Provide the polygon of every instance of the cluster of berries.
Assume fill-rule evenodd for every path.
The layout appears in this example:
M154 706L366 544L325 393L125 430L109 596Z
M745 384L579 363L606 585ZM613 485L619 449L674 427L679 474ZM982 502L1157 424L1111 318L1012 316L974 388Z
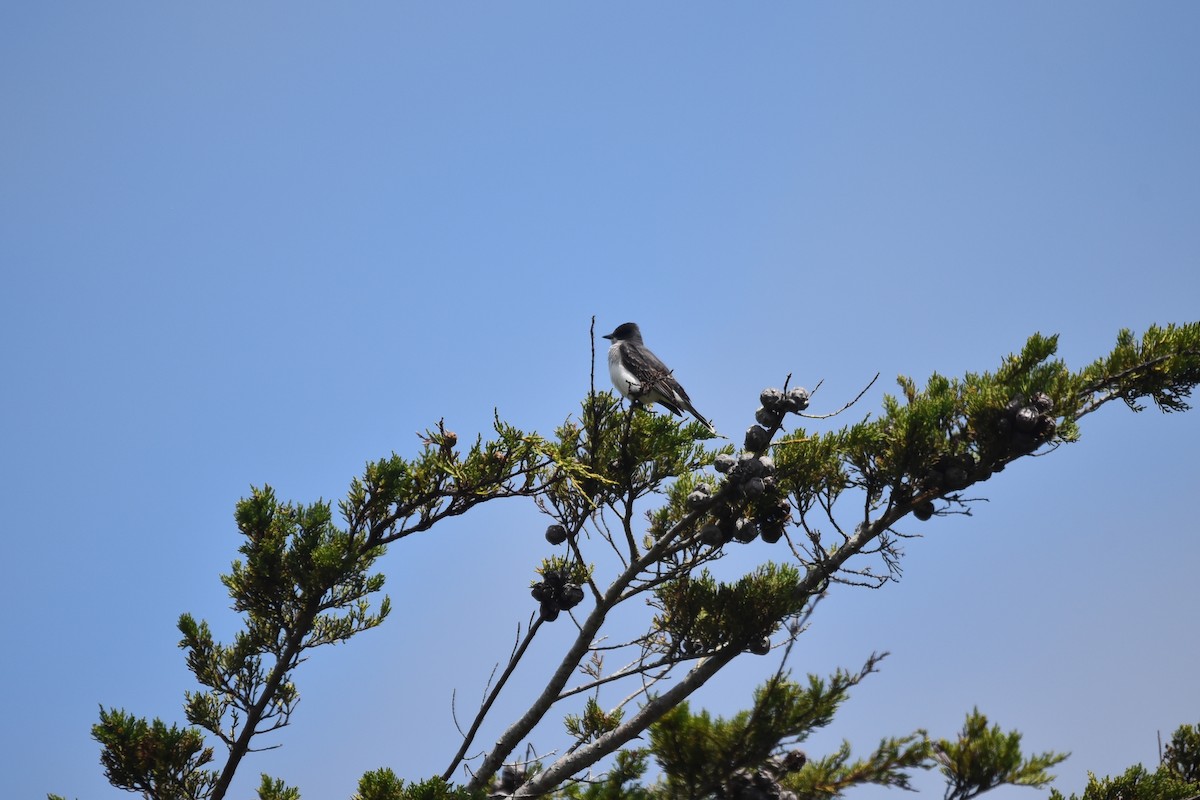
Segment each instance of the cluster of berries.
M728 800L796 800L796 794L781 787L777 781L786 774L800 770L808 760L806 756L801 750L794 750L782 756L770 758L761 768L754 770L740 770L729 779L721 795Z
M532 597L539 602L541 619L547 622L551 622L558 618L560 612L574 607L584 599L584 592L579 585L568 581L565 574L555 569L548 569L543 574L543 580L535 584L531 590Z

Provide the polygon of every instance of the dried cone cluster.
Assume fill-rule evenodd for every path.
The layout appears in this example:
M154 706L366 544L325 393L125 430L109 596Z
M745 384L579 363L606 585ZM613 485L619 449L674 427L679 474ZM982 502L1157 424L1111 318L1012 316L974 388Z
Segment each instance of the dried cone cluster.
M715 638L704 640L696 638L683 638L680 642L680 650L687 656L701 655L708 650L724 645L729 641L725 632L721 631L715 634ZM767 655L771 652L772 646L769 637L765 636L744 647L744 651L756 655Z
M982 460L968 452L942 455L917 483L922 492L934 491L940 494L961 490L974 483L987 480L995 472L1001 471L1009 460L1032 452L1052 438L1058 428L1053 414L1054 402L1046 393L1038 392L1027 398L1015 398L1009 402L996 418L993 429L996 435L989 448L985 446ZM929 520L936 509L931 501L926 501L914 507L913 514L920 520Z
M755 417L757 424L747 430L744 443L748 451L761 453L766 449L775 431L777 431L787 413L799 413L808 408L809 394L804 388L796 387L785 393L779 389L771 388L765 389L760 395L761 406L756 412Z
M715 546L735 540L746 544L760 537L768 543L777 542L782 536L791 512L790 504L776 485L774 461L768 456L746 452L735 458L727 454L718 455L713 466L718 472L726 475L729 487L740 502L730 505L722 504L713 509L713 521L701 530L701 540L706 544ZM700 506L708 499L708 491L706 487L695 490L689 497L689 505Z
M540 603L540 614L543 621L551 622L558 618L560 612L574 607L584 599L584 592L580 586L567 580L566 576L560 570L550 569L543 574L543 580L535 584L531 590L532 597Z
M781 777L801 769L807 761L806 755L800 750L794 750L780 757L771 757L761 768L754 770L742 770L734 774L727 783L723 796L729 800L796 800L795 793L781 788L778 782Z
M1056 423L1052 414L1054 407L1053 400L1047 394L1039 392L1026 399L1016 398L1009 402L996 424L998 434L1011 455L1026 455L1052 438L1056 431Z
M1053 437L1057 428L1052 412L1054 407L1053 401L1047 394L1038 392L1027 399L1017 397L1008 403L994 423L995 438L991 442L991 447L985 447L980 461L969 453L942 455L920 482L922 490L934 489L943 492L958 491L976 482L987 480L993 472L1002 470L1006 462L1015 457L1030 453Z
M779 389L771 388L765 389L760 395L761 406L756 413L756 418L759 423L769 428L778 425L786 413L799 413L807 409L809 401L809 394L807 390L801 387L795 387L785 393Z
M761 407L756 412L757 424L748 428L744 442L745 449L740 455L720 454L714 461L714 470L726 476L728 485L740 500L747 502L735 504L743 510L739 513L726 504L713 509L714 520L700 531L701 541L708 545L717 546L735 540L746 544L759 537L768 544L779 541L790 518L791 506L776 484L774 460L764 453L787 413L799 413L808 407L809 393L798 387L786 392L771 387L760 394ZM689 503L693 508L702 507L709 498L707 487L700 487L689 496Z
M920 486L923 491L935 490L939 492L950 492L964 489L972 483L987 477L980 471L973 455L969 453L949 454L941 456L931 469L927 471L920 482Z

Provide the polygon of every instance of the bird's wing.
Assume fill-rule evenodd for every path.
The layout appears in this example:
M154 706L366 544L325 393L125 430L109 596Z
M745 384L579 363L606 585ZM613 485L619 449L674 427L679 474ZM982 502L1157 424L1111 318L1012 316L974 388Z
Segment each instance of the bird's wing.
M694 408L687 393L673 375L671 370L651 351L644 346L635 346L626 343L621 346L625 363L640 385L640 396L647 404L658 403L676 416L683 416L684 408L698 420L715 432L712 423Z
M669 392L673 395L670 399L676 404L691 413L695 419L699 421L715 433L717 432L711 421L698 412L691 402L687 393L674 377L669 373L658 385L660 394ZM667 402L662 404L671 407ZM676 412L680 417L682 413Z
M625 363L636 378L645 382L653 382L661 380L661 376L670 374L670 370L654 353L644 346L640 346L630 342L626 342L621 344Z
M643 394L660 387L666 388L664 381L672 381L670 369L647 348L630 343L622 343L622 360L632 375L639 382Z
M662 392L667 393L670 398L681 405L690 406L690 398L686 392L672 374L668 373L663 378L658 381L657 386Z
M646 405L659 404L675 415L682 416L676 389L678 385L672 377L670 369L646 347L630 342L622 342L621 347L621 361L637 384L634 399Z

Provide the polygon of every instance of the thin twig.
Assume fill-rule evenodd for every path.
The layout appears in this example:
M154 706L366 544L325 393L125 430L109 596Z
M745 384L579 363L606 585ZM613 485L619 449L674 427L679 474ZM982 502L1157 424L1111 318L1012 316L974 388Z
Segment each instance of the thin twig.
M484 719L539 629L543 619L538 615L530 624L524 639L510 656L509 662L494 688L485 700L475 718L472 725L454 758L442 776L442 780L449 781L464 757L466 752L478 731Z
M834 412L820 415L815 415L803 413L797 415L806 419L827 419L839 415L854 405L860 400L879 378L881 373L877 372L868 384L851 400ZM812 392L821 386L819 382Z

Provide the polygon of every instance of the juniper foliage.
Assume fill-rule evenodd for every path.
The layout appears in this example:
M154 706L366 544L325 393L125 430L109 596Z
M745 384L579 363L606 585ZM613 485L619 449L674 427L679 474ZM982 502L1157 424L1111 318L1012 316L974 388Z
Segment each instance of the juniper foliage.
M494 436L464 446L442 421L424 433L422 449L410 459L397 454L369 463L338 505L279 501L269 486L257 488L236 507L241 556L222 579L243 625L228 644L215 641L205 621L180 616L181 647L199 687L183 697L187 729L105 708L94 730L109 781L153 800L221 800L247 754L278 743L272 735L291 724L299 692L294 671L317 649L382 625L392 607L375 566L388 547L498 498L526 498L548 515L560 552L529 565L532 588L542 585L521 639L465 730L462 744L436 779L410 785L379 771L362 776L359 797L537 796L560 790L574 793L632 791L645 754L630 744L648 733L667 743L671 726L688 717L687 698L737 658L784 647L801 634L818 600L833 582L875 587L900 577L902 523L970 507L966 489L991 479L1022 457L1079 439L1082 419L1114 399L1138 411L1148 402L1165 412L1183 411L1200 375L1200 323L1149 328L1140 338L1122 330L1113 351L1075 372L1056 357L1057 337L1036 334L994 370L951 378L935 374L922 385L902 375L898 395L885 397L880 414L831 430L824 416L808 416L809 393L795 386L767 390L740 447L719 444L704 425L625 408L613 393L590 390L577 413L546 438L494 420ZM513 673L544 624L558 624L570 616L577 633L547 672L541 692L473 758L467 757ZM863 762L839 754L820 760L822 779L803 785L800 772L777 777L814 797L833 796L856 780L903 786L902 769L921 760L923 740L905 737L886 741ZM743 751L715 753L724 767L695 776L715 796L737 776L748 787L765 769L774 744L798 735L782 713L775 728L756 730ZM539 750L557 754L526 769L517 755L553 711L566 717L566 740ZM713 568L732 547L761 547L760 565L741 576L721 578ZM646 609L638 630L609 640L617 608ZM947 742L941 750L944 769L969 773L980 764ZM295 790L264 775L259 798L295 798ZM1042 774L1018 772L985 771L980 775L1039 778ZM678 742L669 758L688 759ZM586 791L571 782L589 778Z

